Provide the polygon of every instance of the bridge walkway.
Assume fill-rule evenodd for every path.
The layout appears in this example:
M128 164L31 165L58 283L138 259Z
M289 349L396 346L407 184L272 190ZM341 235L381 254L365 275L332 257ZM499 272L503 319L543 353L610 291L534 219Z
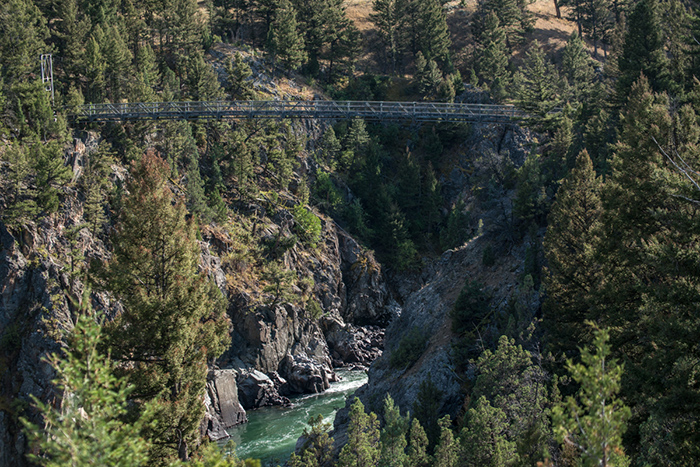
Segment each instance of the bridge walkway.
M146 120L247 119L298 118L321 119L345 119L360 118L377 121L452 122L469 122L502 123L520 120L527 118L527 114L511 105L466 104L455 103L414 102L358 101L333 101L317 100L307 101L271 100L269 101L205 101L88 104L79 108L78 112L68 116L74 120L95 122Z

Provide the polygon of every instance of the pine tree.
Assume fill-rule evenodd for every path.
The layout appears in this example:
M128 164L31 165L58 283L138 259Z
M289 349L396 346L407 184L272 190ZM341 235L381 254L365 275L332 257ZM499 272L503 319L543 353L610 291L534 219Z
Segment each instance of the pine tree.
M111 170L111 165L114 161L111 146L106 143L102 143L96 152L88 154L83 166L83 172L80 179L80 185L85 199L83 210L83 216L91 232L95 235L99 234L107 220L105 205L106 203L106 196L111 183L108 177Z
M558 74L552 63L547 59L539 43L535 40L527 53L522 71L516 74L515 81L516 103L522 109L534 115L545 117L547 113L558 105L560 101L559 90L559 79Z
M382 467L403 467L408 460L405 450L407 443L406 436L409 426L409 421L408 417L402 417L398 408L389 394L386 394L384 401L384 427L381 431L381 456L379 464Z
M156 100L156 93L155 88L161 83L161 76L157 65L156 56L149 43L139 47L135 59L137 78L131 92L132 100L140 102L150 102Z
M62 185L71 179L72 173L71 169L64 164L64 153L62 145L58 141L54 140L45 145L35 143L32 148L32 152L36 162L37 205L47 214L51 214L58 211L60 203L58 186Z
M455 442L454 435L451 428L451 420L449 415L446 415L439 420L440 432L440 441L435 450L434 458L435 460L434 467L454 467L458 465L457 463L459 456L459 445Z
M58 7L58 15L61 19L53 33L58 40L59 52L63 60L62 67L71 79L77 82L80 74L84 71L85 49L91 26L90 19L80 8L77 0L63 0Z
M399 10L400 0L373 0L373 13L369 16L376 27L385 48L385 54L386 66L392 75L396 73L401 55L399 42L401 14Z
M417 418L414 418L411 423L409 434L409 443L407 451L408 458L407 463L412 467L426 467L431 464L432 458L427 452L429 445L428 439L424 429L423 428Z
M35 198L36 193L31 184L30 177L35 174L32 160L26 147L18 144L11 144L5 151L2 156L2 160L7 164L8 174L7 180L9 183L7 197L7 208L3 211L1 216L3 221L10 225L15 225L20 224L24 221L34 218L38 211Z
M687 401L700 399L700 393L690 386L687 371L667 373L664 368L687 368L688 364L695 365L699 360L692 343L700 324L695 312L700 281L696 268L690 267L698 256L697 227L692 220L697 214L697 188L678 167L700 167L694 147L698 142L697 116L692 109L684 106L672 116L672 106L665 94L655 96L644 78L632 87L627 107L622 115L622 126L612 163L612 173L603 190L603 233L598 255L606 280L598 290L600 322L609 328L615 355L625 355L627 371L624 378L625 398L632 405L635 418L630 422L630 455L672 459L672 464L684 464L690 448L697 457L695 428L700 418L695 404ZM643 430L664 424L672 443L641 439Z
M338 467L367 467L376 465L379 460L381 451L380 440L379 421L374 413L366 414L364 406L358 397L355 399L350 408L350 422L348 428L348 442L342 449L339 456Z
M556 353L560 351L569 354L588 341L590 328L582 324L587 319L593 319L593 296L601 279L601 270L595 257L595 251L601 227L600 221L602 208L600 199L601 181L596 175L588 153L584 150L577 158L575 167L560 187L548 218L548 227L544 241L544 247L548 268L545 273L545 285L547 292L547 297L543 306L543 320L548 332L550 349Z
M608 332L604 330L594 329L593 353L587 348L581 349L581 363L574 364L570 359L566 364L574 381L580 385L577 399L570 396L562 403L554 407L552 413L553 422L559 442L571 444L581 452L584 466L624 466L629 464L622 449L622 436L626 430L625 424L631 413L630 409L617 400L616 396L620 389L620 382L624 367L607 358L611 355Z
M229 59L226 63L225 69L227 78L225 88L231 99L247 100L252 98L254 94L249 78L253 75L250 66L244 60L238 51L233 59Z
M293 452L288 462L290 467L324 467L330 465L333 457L333 445L334 439L328 435L327 431L331 428L330 424L323 423L323 417L319 414L318 416L310 418L308 422L311 429L305 429L303 436L305 440L304 444L301 449L300 456Z
M438 417L439 401L442 396L442 392L433 382L430 374L421 381L416 399L413 405L413 411L415 417L423 428L428 439L430 452L436 446L439 440L440 430L438 423Z
M142 411L144 402L153 401L154 409L150 418L154 423L141 430L144 437L158 442L151 447L149 465L162 464L176 456L185 461L189 456L189 449L197 445L206 379L207 362L217 357L225 348L228 339L224 297L211 281L198 271L200 249L196 239L196 223L186 220L187 211L182 200L173 200L173 195L166 183L170 168L156 155L147 153L135 168L121 214L117 232L113 237L114 253L102 276L103 284L122 302L123 310L107 327L108 345L115 360L120 363L119 370L136 387L132 397L139 403L134 407Z
M320 14L320 22L322 26L322 42L326 47L320 57L328 61L328 82L333 82L337 75L349 74L354 68L354 63L359 52L360 35L353 22L348 20L342 0L324 0L325 5Z
M219 99L222 95L219 82L216 74L210 65L205 62L202 52L198 52L189 57L187 65L187 86L191 99L197 101L211 101Z
M511 464L517 459L515 442L509 441L507 437L508 419L503 410L492 406L485 397L481 396L473 408L469 409L467 416L467 422L461 433L461 442L463 454L463 460L465 467L498 467Z
M45 467L70 467L78 465L99 465L109 467L146 466L148 461L147 452L151 445L139 435L149 414L148 409L138 420L128 423L122 421L128 410L128 401L134 388L113 375L114 363L98 350L104 338L98 320L104 319L99 315L84 310L77 318L65 356L51 355L49 361L58 374L54 383L63 394L60 409L33 399L46 422L43 429L24 420L25 434L41 454L32 453L28 456L32 462ZM85 295L82 300L89 301L89 296Z
M428 61L434 60L444 67L451 65L450 53L451 41L449 32L446 21L446 16L441 3L437 0L419 0L420 33L418 37L418 50L420 50Z
M633 84L638 80L641 73L646 77L652 90L658 92L668 90L668 77L667 60L664 48L664 40L658 17L656 0L641 0L635 7L629 17L627 34L625 35L622 53L618 60L618 66L620 74L617 85L618 100L622 103L629 94Z
M506 46L506 33L500 26L499 19L495 12L491 11L487 15L484 29L479 38L479 46L476 67L478 71L477 74L481 82L487 84L491 91L491 96L498 101L502 100L505 96L506 90L508 88L510 79L510 73L508 69L508 56Z
M485 396L492 406L503 411L508 422L508 426L505 432L508 442L519 444L527 437L535 440L534 445L528 446L528 450L535 451L535 458L543 453L546 446L545 434L548 426L545 409L547 404L546 376L541 368L534 362L532 353L515 344L514 340L504 335L499 338L497 349L493 351L487 349L477 361L479 375L472 392L473 400ZM539 432L541 436L533 436L532 430Z
M585 102L593 80L594 72L591 59L589 57L582 38L574 31L569 38L562 54L562 74L566 78L572 98L574 102Z
M497 15L500 26L505 33L507 46L509 50L513 50L513 48L522 42L524 34L533 27L532 15L527 9L528 2L521 0L487 0L479 3L475 16L475 20L473 24L473 31L476 37L480 36L485 27L488 16L492 11Z
M306 61L306 54L303 39L297 28L296 12L293 6L289 0L281 0L275 13L275 19L272 24L270 32L271 34L270 47L274 55L280 58L286 69L295 70L300 67L302 63Z
M105 81L106 64L98 41L93 35L87 42L85 58L85 74L88 82L85 94L86 99L88 103L102 103L105 97L106 79Z
M18 81L22 82L28 80L31 74L38 73L38 59L41 54L51 52L45 41L49 38L50 33L47 24L47 20L32 0L5 0L0 5L0 55L2 59L2 74L9 84Z
M126 97L126 91L127 87L131 82L131 70L132 55L116 25L106 29L105 36L101 49L106 64L105 75L108 87L108 96L111 102L120 102L122 98Z

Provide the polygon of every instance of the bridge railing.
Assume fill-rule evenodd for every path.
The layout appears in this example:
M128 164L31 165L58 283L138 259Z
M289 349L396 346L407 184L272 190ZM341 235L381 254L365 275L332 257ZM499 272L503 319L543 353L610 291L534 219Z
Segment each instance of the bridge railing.
M71 116L75 119L84 119L90 121L106 121L160 119L285 118L339 119L360 117L369 120L457 121L481 121L486 122L516 120L526 118L526 114L512 105L498 105L422 102L350 101L295 101L282 100L278 101L196 101L88 104L81 107L78 112Z

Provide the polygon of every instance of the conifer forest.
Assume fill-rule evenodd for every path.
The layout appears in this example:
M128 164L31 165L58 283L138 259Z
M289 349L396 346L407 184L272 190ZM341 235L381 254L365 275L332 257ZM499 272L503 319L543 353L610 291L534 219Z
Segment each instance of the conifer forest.
M1 0L0 5L0 466L392 467L585 466L698 466L700 460L700 4L695 0ZM285 118L252 112L241 118L215 118L187 113L93 121L85 115L91 104L126 104L201 103L222 105L237 101L262 102L452 103L514 110L510 118L423 121L397 118ZM329 419L314 413L286 458L271 461L241 454L228 437L261 407L291 407L305 395L322 393L340 382L339 368L366 372L368 380Z

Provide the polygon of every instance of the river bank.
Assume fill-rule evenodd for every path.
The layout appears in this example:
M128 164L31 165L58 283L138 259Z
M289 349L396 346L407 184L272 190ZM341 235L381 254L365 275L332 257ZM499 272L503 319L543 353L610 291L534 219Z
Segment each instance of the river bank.
M293 451L297 440L308 426L307 422L311 416L323 415L324 423L332 424L337 410L345 406L345 400L358 388L367 382L367 373L361 370L335 370L340 380L331 384L330 388L323 393L299 396L291 399L292 407L264 407L247 412L248 423L238 425L227 430L230 436L228 440L222 440L222 445L232 440L236 446L236 452L239 458L259 458L263 465L280 465L286 461Z

